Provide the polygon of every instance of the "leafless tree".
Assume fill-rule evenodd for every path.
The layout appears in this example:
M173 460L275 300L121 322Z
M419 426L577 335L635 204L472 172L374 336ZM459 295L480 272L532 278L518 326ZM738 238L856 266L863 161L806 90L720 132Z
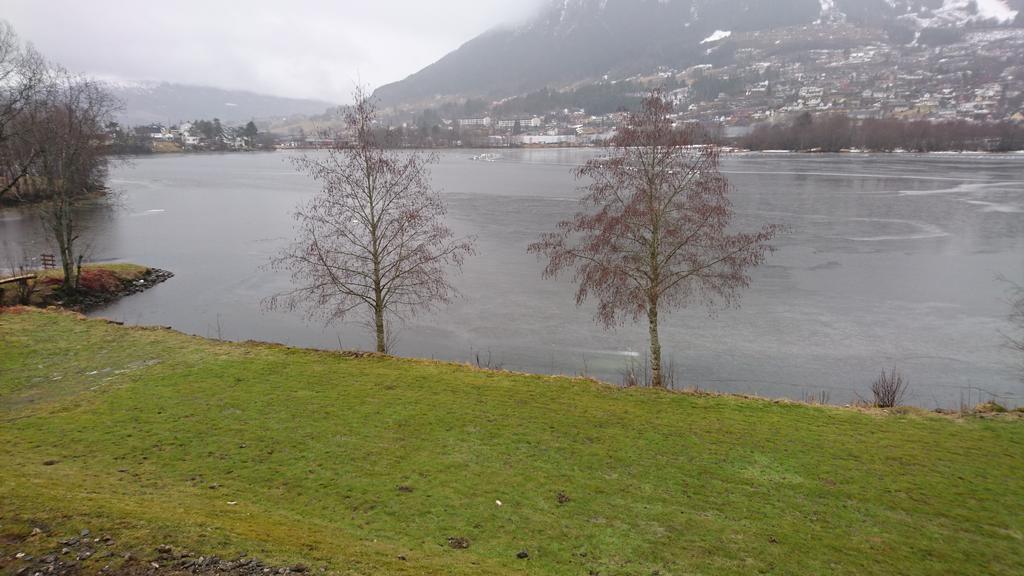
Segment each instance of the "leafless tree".
M27 124L24 120L25 111L38 99L45 83L46 66L44 60L33 48L23 45L11 26L6 21L0 21L0 201L9 193L16 194L19 185L29 174L30 168L37 157L38 149L27 141Z
M894 367L890 372L882 371L879 377L872 384L871 389L875 406L881 408L892 408L901 405L909 387L909 380L905 380L902 374Z
M355 104L345 113L345 138L336 135L335 142L350 141L351 145L335 144L322 153L299 156L295 165L321 183L321 192L296 212L297 239L270 262L272 268L290 272L294 289L266 300L268 308L305 309L310 317L321 316L328 322L341 320L358 308L369 312L375 335L377 352L389 351L389 325L393 318L422 311L450 301L455 292L448 280L448 270L460 268L466 256L473 254L473 239L456 237L444 221L446 209L437 192L432 188L429 168L436 156L387 150L375 134L376 107L364 90L355 92Z
M651 385L664 387L659 334L660 313L666 309L700 302L710 308L737 305L741 289L749 285L748 269L764 262L777 228L771 224L754 233L733 233L729 229L733 213L728 196L731 186L719 170L720 149L712 145L699 145L691 128L677 127L669 117L672 107L655 92L645 99L640 110L619 127L614 143L615 151L610 157L591 160L577 170L577 177L589 180L582 203L586 210L559 224L556 232L546 234L528 250L549 260L543 274L550 278L567 269L575 269L578 305L594 294L598 302L596 319L608 328L629 319L647 318L650 337Z
M11 247L5 240L0 251L7 254L7 261L9 273L11 277L24 277L32 275L33 270L29 262L29 257L25 252L23 246L20 256L15 256L16 252ZM14 296L13 303L21 305L26 305L30 304L37 287L35 278L14 283L12 291ZM4 290L0 287L0 306L3 305Z
M48 73L43 94L35 100L25 113L30 140L38 152L30 170L29 187L39 191L38 195L45 199L38 207L39 216L58 248L64 272L63 289L69 293L77 289L83 254L75 246L82 231L77 216L77 208L83 200L103 190L109 164L104 128L119 104L98 82L72 74L58 67Z

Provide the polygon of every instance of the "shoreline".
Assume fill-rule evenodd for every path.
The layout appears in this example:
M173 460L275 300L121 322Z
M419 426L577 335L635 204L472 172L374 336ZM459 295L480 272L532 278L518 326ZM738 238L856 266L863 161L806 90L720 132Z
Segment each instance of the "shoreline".
M172 272L161 269L121 263L117 264L90 264L82 267L78 291L67 296L59 289L64 275L61 270L25 271L33 277L27 282L0 286L0 305L23 306L43 309L53 307L77 313L87 313L115 302L123 298L146 291L174 277Z
M827 410L897 416L917 415L957 419L966 418L1024 420L1024 405L1004 405L993 399L955 408L929 408L910 403L901 403L892 407L879 407L866 400L841 403L824 402L812 397L795 398L784 396L768 396L752 393L719 391L700 387L674 387L658 388L647 386L626 386L592 376L576 374L535 372L503 368L495 368L458 360L395 355L355 349L333 349L291 345L280 342L244 338L236 339L224 339L196 334L165 325L127 323L102 316L88 314L96 308L82 309L60 306L45 307L27 306L26 308L70 314L82 320L99 322L138 332L166 332L202 342L218 343L245 349L291 352L354 360L374 359L396 361L414 366L452 368L502 377L537 378L554 382L580 382L616 390L630 390L698 398L739 400L764 405L813 407ZM111 303L120 298L144 291L172 277L173 273L151 268L153 272L169 274L167 278L156 280L150 285L127 291L107 302ZM11 306L6 309L17 311L20 306ZM5 308L0 306L0 316Z
M113 303L123 298L146 291L174 277L173 273L166 270L154 268L149 268L137 280L125 280L120 290L111 292L90 292L80 297L67 309L82 313L91 312L97 309Z
M773 149L757 150L738 148L727 145L721 145L722 150L731 153L766 154L776 155L789 154L818 155L912 155L916 156L939 155L1024 155L1024 149L1000 151L984 150L913 151L909 150L870 150L848 149L837 151ZM134 159L169 156L257 154L262 153L293 152L313 152L329 148L290 148L283 147L270 150L204 151L163 151L144 154L125 154L120 157ZM579 146L551 145L553 146L520 146L480 147L390 148L396 150L443 152L450 151L464 151L468 152L480 150L496 151L505 150L580 150L614 148L613 146Z

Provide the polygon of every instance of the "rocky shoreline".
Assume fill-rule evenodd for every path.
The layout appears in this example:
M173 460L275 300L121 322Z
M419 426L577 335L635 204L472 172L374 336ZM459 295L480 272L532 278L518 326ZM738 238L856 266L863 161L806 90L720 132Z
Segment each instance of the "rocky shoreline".
M61 307L78 312L88 312L109 304L125 297L145 291L173 277L173 273L162 269L150 268L140 277L134 280L124 280L120 289L112 291L100 292L85 292L78 294L73 298L58 301L54 303Z

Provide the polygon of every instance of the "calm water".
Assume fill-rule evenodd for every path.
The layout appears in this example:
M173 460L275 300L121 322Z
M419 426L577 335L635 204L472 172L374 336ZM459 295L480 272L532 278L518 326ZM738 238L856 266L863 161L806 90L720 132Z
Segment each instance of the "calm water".
M995 397L1009 404L1024 403L1021 362L1000 344L1008 307L998 274L1024 281L1024 156L857 156L739 155L728 159L724 166L734 185L739 226L752 227L768 222L787 224L792 231L777 242L779 249L757 273L740 309L720 312L712 319L702 310L677 311L663 322L663 344L675 368L677 385L799 399L824 392L836 404L862 396L879 370L897 364L911 380L913 404L945 408ZM237 340L254 339L325 348L369 348L372 344L360 318L330 327L304 322L301 316L261 311L260 299L287 287L287 277L260 268L292 233L291 208L315 192L315 184L292 170L284 153L170 156L139 159L112 172L112 185L124 193L120 208L90 211L93 230L88 239L93 259L131 261L172 270L175 279L95 314L135 324L167 325L186 332ZM542 264L526 253L527 244L575 211L578 192L570 170L593 152L578 150L507 151L497 162L470 161L471 152L446 152L433 174L449 204L450 223L458 233L478 236L478 255L468 261L456 283L464 297L437 314L415 318L399 329L397 354L487 363L515 370L554 373L583 373L617 383L629 363L642 358L647 336L642 325L606 332L592 323L592 308L574 306L572 285L540 280ZM47 250L33 218L12 211L0 216L0 236L7 250L35 255Z

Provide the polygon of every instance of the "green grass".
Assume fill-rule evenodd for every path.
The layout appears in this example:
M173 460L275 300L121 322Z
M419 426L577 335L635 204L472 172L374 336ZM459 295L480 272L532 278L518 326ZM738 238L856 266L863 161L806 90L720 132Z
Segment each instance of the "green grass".
M161 542L224 556L244 551L270 562L302 562L344 574L894 574L1018 574L1024 557L1024 422L1017 418L953 418L922 414L890 414L743 399L621 389L581 380L487 372L450 364L376 357L352 357L266 345L220 343L156 329L125 328L61 313L20 309L0 315L0 535L38 525L53 527L53 538L86 527L144 551ZM470 538L470 549L454 550L445 545L449 535ZM560 490L572 499L560 505Z

